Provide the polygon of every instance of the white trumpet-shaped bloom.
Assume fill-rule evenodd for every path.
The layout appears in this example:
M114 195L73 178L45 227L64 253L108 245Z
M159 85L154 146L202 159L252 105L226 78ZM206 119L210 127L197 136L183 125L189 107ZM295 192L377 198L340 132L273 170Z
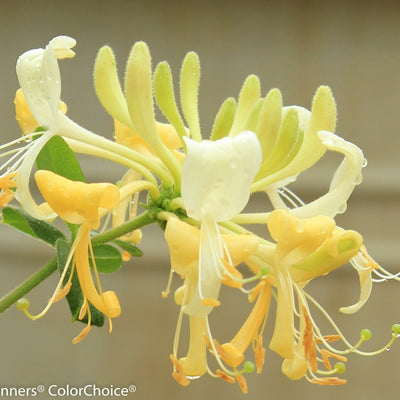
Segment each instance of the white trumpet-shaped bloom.
M57 59L70 58L75 55L71 49L76 43L74 39L66 36L60 36L51 40L45 49L40 48L27 51L20 56L17 62L16 69L20 85L29 109L39 126L46 130L42 136L24 148L25 153L17 163L13 166L18 173L16 177L17 186L15 196L27 212L33 216L41 219L54 217L54 215L48 216L43 213L32 198L29 188L30 174L37 156L51 137L58 133L58 118L63 114L59 110L61 90L61 83L60 72Z
M219 232L217 222L227 221L242 211L249 200L251 185L261 163L261 150L259 142L254 132L246 131L232 138L228 137L215 141L204 141L198 142L185 138L187 149L187 154L182 167L182 198L188 216L201 222L198 280L197 288L190 301L183 309L186 314L194 316L206 316L218 302L217 298L220 290L222 277L226 272L222 260L225 254L229 260L226 247Z
M45 49L36 49L30 50L22 54L18 59L16 69L19 82L30 110L40 126L47 129L54 129L57 120L61 91L61 81L60 72L57 59L72 58L75 53L70 49L75 46L76 42L73 38L66 36L58 36L51 40Z

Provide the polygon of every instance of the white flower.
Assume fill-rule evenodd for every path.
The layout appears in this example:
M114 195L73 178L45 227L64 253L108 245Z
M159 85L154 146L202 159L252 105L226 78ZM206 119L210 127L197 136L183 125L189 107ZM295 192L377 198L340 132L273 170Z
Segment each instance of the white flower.
M258 170L261 162L261 150L259 142L254 132L246 131L234 137L226 137L220 140L196 142L186 137L187 154L182 167L182 198L188 216L201 222L198 281L197 289L190 301L184 308L184 312L190 315L197 316L207 315L218 302L218 296L221 285L221 277L225 274L229 274L221 261L226 253L226 247L222 240L217 223L228 220L240 212L246 205L250 195L251 185Z

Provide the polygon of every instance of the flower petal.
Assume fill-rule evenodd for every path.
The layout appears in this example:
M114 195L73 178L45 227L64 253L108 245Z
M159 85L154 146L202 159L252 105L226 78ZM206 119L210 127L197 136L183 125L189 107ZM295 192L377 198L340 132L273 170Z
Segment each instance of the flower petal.
M259 142L254 132L247 131L241 133L233 138L228 137L215 141L208 141L196 142L188 138L184 138L187 146L187 154L182 167L182 197L188 216L200 220L210 214L216 222L228 220L241 211L245 206L249 198L251 185L261 161L261 150Z
M317 133L324 145L330 150L342 153L345 157L335 173L330 186L329 192L312 202L304 206L297 208L291 210L292 214L303 218L321 214L331 217L335 217L339 213L343 213L346 209L346 202L353 191L355 186L360 183L362 178L361 171L365 163L365 159L361 150L355 145L330 132L324 131Z
M49 129L54 127L60 101L61 85L60 73L57 61L57 58L73 57L74 53L69 49L75 45L75 40L68 37L61 36L53 39L46 47L46 49L33 49L22 54L17 61L16 69L20 85L25 96L28 106L39 125Z

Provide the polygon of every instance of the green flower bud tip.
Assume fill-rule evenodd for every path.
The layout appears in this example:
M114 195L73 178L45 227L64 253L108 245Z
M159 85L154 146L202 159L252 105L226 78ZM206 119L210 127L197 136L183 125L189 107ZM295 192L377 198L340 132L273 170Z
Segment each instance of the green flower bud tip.
M254 363L250 361L246 361L244 364L243 372L246 373L250 373L254 372L255 368L255 367Z
M28 309L30 305L30 304L29 300L25 298L22 298L17 301L16 305L18 309L19 310L23 311Z
M343 374L345 372L346 368L344 363L340 362L339 362L335 364L334 369L335 370L337 374Z
M394 324L392 327L392 334L398 336L396 337L400 336L400 324Z
M368 329L362 329L361 334L361 339L364 341L370 340L372 336L372 334L370 330Z

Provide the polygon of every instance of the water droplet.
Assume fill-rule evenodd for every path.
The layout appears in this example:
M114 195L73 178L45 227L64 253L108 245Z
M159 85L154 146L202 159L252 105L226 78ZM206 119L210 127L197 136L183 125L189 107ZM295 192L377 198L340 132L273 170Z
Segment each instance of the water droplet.
M388 351L392 350L391 349L391 347L389 347L385 350Z
M362 174L359 174L355 179L354 181L354 185L357 185L361 184L363 179Z
M340 214L345 212L347 208L347 205L348 204L344 203L338 207L338 213Z
M304 226L302 222L303 221L298 220L297 222L296 220L296 231L297 233L301 233L304 232Z
M200 376L186 376L187 379L191 380L195 380L200 378Z
M333 146L334 144L333 140L329 138L324 138L323 143L325 146L330 147L328 146Z
M233 159L231 160L230 160L229 164L230 168L235 169L238 167L238 163L237 160Z
M367 166L368 164L368 163L367 159L364 159L362 166L363 168Z

